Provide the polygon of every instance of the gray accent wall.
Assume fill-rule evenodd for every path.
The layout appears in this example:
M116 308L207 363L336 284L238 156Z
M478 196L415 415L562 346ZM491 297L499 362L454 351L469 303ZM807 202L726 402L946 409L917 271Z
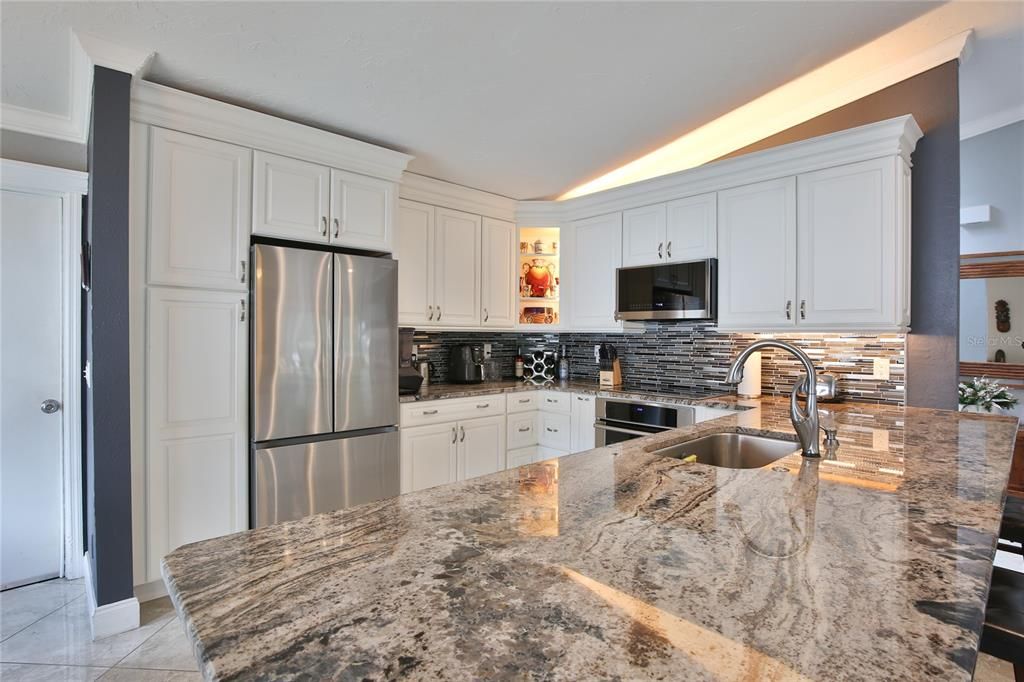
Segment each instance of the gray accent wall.
M951 61L730 154L735 156L906 114L913 114L924 134L913 155L912 196L912 254L911 315L912 331L906 338L906 399L909 406L957 409L958 362L960 155L958 61Z
M130 444L129 343L129 122L131 75L97 66L94 71L92 116L89 145L89 198L85 234L92 251L92 287L86 298L85 355L91 371L91 381L85 394L86 520L86 540L98 606L113 603L133 597L131 475Z

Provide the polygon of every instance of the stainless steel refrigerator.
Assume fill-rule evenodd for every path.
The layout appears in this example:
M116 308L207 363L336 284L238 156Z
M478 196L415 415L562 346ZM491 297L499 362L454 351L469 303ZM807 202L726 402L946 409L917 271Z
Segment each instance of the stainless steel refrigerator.
M398 407L397 262L391 259L262 244L252 246L251 411L251 524L257 527L398 495L400 486Z

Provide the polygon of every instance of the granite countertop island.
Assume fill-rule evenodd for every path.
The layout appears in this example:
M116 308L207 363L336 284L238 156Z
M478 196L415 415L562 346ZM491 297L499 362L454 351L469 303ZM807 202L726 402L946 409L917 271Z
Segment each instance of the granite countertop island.
M207 679L448 679L969 680L974 669L1017 419L853 404L834 405L841 443L833 459L807 460L794 453L760 470L716 468L651 454L660 447L714 432L767 433L794 439L784 400L732 401L750 409L722 419L349 509L183 546L164 559L164 578Z

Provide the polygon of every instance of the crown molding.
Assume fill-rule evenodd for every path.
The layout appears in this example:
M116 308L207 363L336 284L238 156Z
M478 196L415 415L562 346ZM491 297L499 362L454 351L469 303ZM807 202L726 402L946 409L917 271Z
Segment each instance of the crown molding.
M1020 121L1024 119L1024 103L993 113L966 123L962 121L960 127L960 139L965 140Z
M0 184L5 189L33 192L47 192L81 194L86 194L88 189L88 174L84 172L0 158Z
M675 173L570 199L552 202L520 202L516 219L521 223L546 218L572 220L653 204L694 195L860 161L899 155L910 166L911 155L923 133L910 114L714 162Z
M130 74L134 77L140 77L144 75L145 71L155 55L153 51L148 52L125 47L108 41L92 34L81 32L73 32L73 36L82 50L86 54L93 65L102 67Z
M406 171L403 175L399 189L399 197L406 199L481 215L502 220L514 221L517 213L517 203L514 199L453 183Z
M4 103L0 104L0 127L10 130L80 144L87 144L89 129L89 118L91 109L92 65L88 56L72 32L69 31L69 89L68 96L69 108L67 114L58 114Z
M180 131L282 155L314 162L397 182L413 156L263 113L138 79L133 85L131 109L131 119L138 122Z

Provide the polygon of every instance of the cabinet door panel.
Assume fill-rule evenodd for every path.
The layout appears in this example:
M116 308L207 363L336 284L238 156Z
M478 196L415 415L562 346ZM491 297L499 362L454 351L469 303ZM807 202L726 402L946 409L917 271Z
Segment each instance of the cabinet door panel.
M595 445L595 435L594 424L596 417L595 397L591 395L575 394L572 397L571 430L572 434L571 443L571 452L578 452L593 449Z
M426 326L434 323L434 234L434 207L402 199L399 203L394 257L399 261L398 282L398 315L400 324L411 326Z
M624 211L622 215L622 238L623 242L622 263L625 266L656 264L666 260L666 204L658 204Z
M251 188L252 154L249 149L169 130L152 128L150 163L149 283L246 291L245 272L251 216Z
M456 423L446 423L405 429L401 429L401 492L406 493L458 481L457 452L457 438L458 428Z
M571 416L566 414L541 412L539 420L538 443L542 446L553 448L565 452L569 451L571 447Z
M496 472L505 469L506 453L505 415L463 421L459 423L458 464L460 481Z
M148 541L147 572L152 576L160 575L160 562L163 556L182 545L247 529L247 485L246 450L244 433L226 433L192 438L155 441L151 447L147 472Z
M891 159L880 159L833 168L798 176L798 325L873 326L898 326L896 255L900 251L896 232L895 165Z
M621 264L622 230L622 213L607 215L573 222L571 301L572 314L570 322L573 328L614 328L622 326L614 320L615 304L615 271Z
M449 209L435 208L435 221L434 297L437 314L434 321L443 326L478 326L480 322L480 251L481 217Z
M341 246L387 252L392 251L392 229L394 197L394 184L387 181L338 170L331 169L331 243Z
M667 206L666 251L666 261L688 261L715 257L717 253L717 198L715 192L669 202Z
M515 325L514 304L516 274L514 270L515 248L515 225L509 222L483 217L482 226L482 252L481 265L482 299L481 324L486 327L511 328Z
M793 327L796 323L796 178L788 177L718 192L719 311L718 322L720 327L755 329Z
M237 431L245 434L247 417L247 322L242 319L243 297L235 293L151 288L147 291L149 312L147 372L149 418L148 427L152 435L158 438L183 437Z
M328 242L329 183L330 179L329 169L319 165L257 151L254 155L255 188L254 195L253 234L308 241Z

